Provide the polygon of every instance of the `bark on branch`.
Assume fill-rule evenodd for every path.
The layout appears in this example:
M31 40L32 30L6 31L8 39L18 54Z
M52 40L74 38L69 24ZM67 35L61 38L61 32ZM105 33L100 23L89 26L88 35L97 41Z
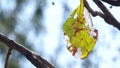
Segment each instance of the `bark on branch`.
M101 1L97 0L93 0L97 6L101 9L103 13L97 11L93 11L92 8L91 8L86 0L84 0L85 6L88 10L93 16L99 16L103 18L106 22L107 23L114 26L115 27L120 30L120 22L117 21L114 17L104 5Z
M39 55L32 51L28 49L22 45L8 38L2 34L0 32L0 41L8 46L8 47L16 50L26 57L32 64L38 68L55 68L53 65L44 59Z

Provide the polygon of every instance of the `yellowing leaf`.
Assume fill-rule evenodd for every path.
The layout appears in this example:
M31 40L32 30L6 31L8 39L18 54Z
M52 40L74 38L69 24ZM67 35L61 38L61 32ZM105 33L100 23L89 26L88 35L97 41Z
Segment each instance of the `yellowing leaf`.
M95 44L97 39L98 33L98 31L97 30L93 28L93 24L92 23L91 18L88 11L86 11L88 10L84 8L84 4L83 0L80 0L80 6L79 6L74 10L66 21L63 25L63 26L62 28L65 35L68 36L69 39L67 40L70 44L71 45L66 48L71 52L73 56L79 51L81 51L81 58L83 59L87 57L89 53L90 52L91 52L94 47ZM87 14L84 13L86 12Z

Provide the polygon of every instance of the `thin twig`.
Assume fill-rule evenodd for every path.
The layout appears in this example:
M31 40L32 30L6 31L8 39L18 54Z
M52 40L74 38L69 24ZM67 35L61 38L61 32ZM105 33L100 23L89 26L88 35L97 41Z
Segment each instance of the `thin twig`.
M101 0L103 1L114 6L120 6L120 0Z
M92 16L96 17L94 16L99 16L103 18L104 18L105 15L101 12L95 11L91 9L93 8L91 8L86 0L84 0L84 2L85 6L92 15Z
M115 27L120 30L120 24L113 16L109 11L104 5L105 4L101 4L103 3L98 0L93 0L96 4L103 12L103 13L97 11L93 11L91 7L89 5L86 0L84 0L85 6L88 10L93 16L99 16L103 18L106 22L107 23L114 26Z
M104 19L107 23L112 25L120 30L120 24L109 11L104 5L101 1L97 0L93 0L96 4L103 12L106 16Z
M6 56L4 68L7 68L8 64L8 61L10 54L11 56L12 48L9 48Z

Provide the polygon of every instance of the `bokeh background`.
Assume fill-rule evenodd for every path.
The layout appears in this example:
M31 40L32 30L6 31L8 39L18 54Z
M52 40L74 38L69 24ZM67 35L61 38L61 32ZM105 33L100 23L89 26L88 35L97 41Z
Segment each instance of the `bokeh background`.
M57 68L120 68L120 31L114 27L108 24L101 18L97 16L98 17L92 17L94 26L94 28L98 29L99 32L98 39L95 46L93 50L86 59L82 60L78 57L74 57L68 52L67 47L66 49L67 44L63 37L62 26L65 21L68 17L71 12L79 5L79 0L0 0L0 33L2 33L12 39L23 45L28 48L38 53L44 58L55 65L56 67ZM14 50L9 60L9 67L7 68L35 68L25 57L18 52ZM4 44L0 42L0 68L4 68L4 64L5 58L8 48ZM119 22L120 20L120 7L114 7L110 8L111 5L109 5L103 2L109 10ZM91 1L93 0L88 0L88 2L93 9L99 11L101 10Z

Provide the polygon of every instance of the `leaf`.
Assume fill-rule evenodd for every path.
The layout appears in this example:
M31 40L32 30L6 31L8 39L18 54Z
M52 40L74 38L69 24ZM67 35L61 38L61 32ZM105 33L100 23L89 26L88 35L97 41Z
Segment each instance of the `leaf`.
M73 56L78 52L80 51L81 53L81 58L83 59L87 57L88 55L93 49L97 39L98 33L98 31L97 30L93 28L93 24L92 23L91 18L88 11L86 11L88 10L84 8L84 4L83 0L80 0L80 6L79 6L74 10L66 21L63 25L63 26L62 28L65 35L66 36L70 39L67 39L67 42L70 43L68 47L67 48L72 54Z

